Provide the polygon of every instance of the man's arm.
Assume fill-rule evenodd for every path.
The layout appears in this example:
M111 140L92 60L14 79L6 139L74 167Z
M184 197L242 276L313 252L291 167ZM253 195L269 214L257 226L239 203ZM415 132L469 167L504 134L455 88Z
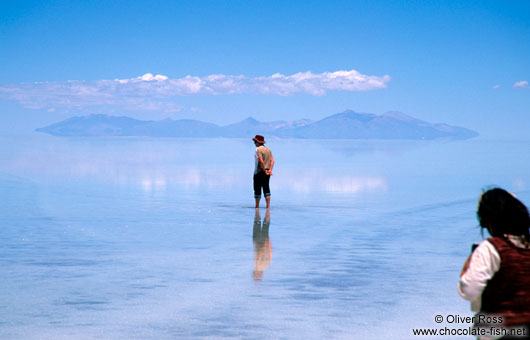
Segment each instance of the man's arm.
M260 168L265 172L266 172L264 162L262 157L261 154L258 153L258 159Z
M268 175L272 175L272 171L274 164L274 159L271 153L270 167L268 171L266 171L267 176Z

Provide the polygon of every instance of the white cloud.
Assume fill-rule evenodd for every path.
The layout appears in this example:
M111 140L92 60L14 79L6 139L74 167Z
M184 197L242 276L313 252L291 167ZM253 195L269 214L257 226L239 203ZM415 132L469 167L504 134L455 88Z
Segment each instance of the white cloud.
M514 83L513 87L516 88L529 88L529 84L528 81L519 81L515 83Z
M181 96L204 95L255 94L282 96L289 96L299 94L307 94L315 96L325 95L329 91L367 91L386 88L391 79L388 75L380 76L371 76L362 74L354 70L315 74L309 71L286 76L278 73L265 77L249 77L242 75L235 76L219 74L210 75L205 77L189 76L181 78L170 78L164 75L147 73L138 77L127 79L88 81L44 82L13 84L0 86L0 98L16 100L25 107L34 109L81 108L110 105L132 110L143 110L177 112L182 109L171 100Z
M310 193L316 191L320 191L340 193L356 193L374 191L387 191L387 184L384 178L376 177L370 177L346 175L335 175L326 174L321 171L315 171L303 175L290 173L284 176L278 176L277 180L279 185L282 189L286 188L296 192Z
M144 81L164 81L168 79L168 77L167 76L159 75L154 76L150 73L147 73L140 77L138 77L138 78Z
M498 84L495 85L491 88L496 89L500 88L500 85Z

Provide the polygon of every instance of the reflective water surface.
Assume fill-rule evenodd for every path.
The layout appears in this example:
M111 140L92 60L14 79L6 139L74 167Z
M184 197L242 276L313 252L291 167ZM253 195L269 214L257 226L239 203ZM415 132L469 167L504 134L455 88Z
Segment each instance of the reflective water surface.
M252 174L254 148L250 140L162 139L132 138L100 139L64 139L40 136L30 139L2 139L0 149L0 225L0 339L366 339L375 338L412 339L411 328L436 327L434 315L472 315L467 304L456 293L457 277L472 243L482 239L475 218L476 199L485 186L496 184L512 191L526 203L530 203L528 161L523 159L530 142L474 139L466 141L319 141L269 140L277 164L271 181L272 209L253 209Z

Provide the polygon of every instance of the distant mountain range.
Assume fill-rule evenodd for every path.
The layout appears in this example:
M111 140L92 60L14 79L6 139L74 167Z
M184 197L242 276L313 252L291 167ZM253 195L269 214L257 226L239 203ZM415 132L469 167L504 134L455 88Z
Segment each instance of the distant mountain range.
M260 134L270 137L291 138L320 139L436 139L444 138L451 139L465 139L477 136L476 132L465 128L442 124L429 123L398 112L389 112L379 115L367 113L359 113L349 110L316 121L306 119L291 121L260 122L251 117L245 119L239 122L225 126L189 119L175 120L167 119L159 121L147 121L130 118L104 115L91 115L72 118L35 130L55 136L76 137L124 136L181 137L214 138L218 137L237 138L245 138Z

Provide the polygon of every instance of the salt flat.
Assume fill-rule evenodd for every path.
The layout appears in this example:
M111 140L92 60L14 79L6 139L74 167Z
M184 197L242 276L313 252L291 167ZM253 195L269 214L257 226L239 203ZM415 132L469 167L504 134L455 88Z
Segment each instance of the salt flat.
M252 193L253 146L250 139L158 139L140 138L62 139L44 136L25 140L3 138L0 149L0 191L4 203L0 209L0 338L5 339L322 339L412 338L411 328L441 327L433 321L436 314L472 315L467 304L456 293L457 278L472 243L482 239L475 218L476 199L485 186L495 184L515 192L524 203L530 203L528 162L519 157L530 146L528 141L474 139L463 141L361 141L269 140L276 161L275 174L271 180L272 200L268 238L271 256L259 281L253 276L259 244L253 234L256 223L263 223L267 213L263 207L256 216Z

